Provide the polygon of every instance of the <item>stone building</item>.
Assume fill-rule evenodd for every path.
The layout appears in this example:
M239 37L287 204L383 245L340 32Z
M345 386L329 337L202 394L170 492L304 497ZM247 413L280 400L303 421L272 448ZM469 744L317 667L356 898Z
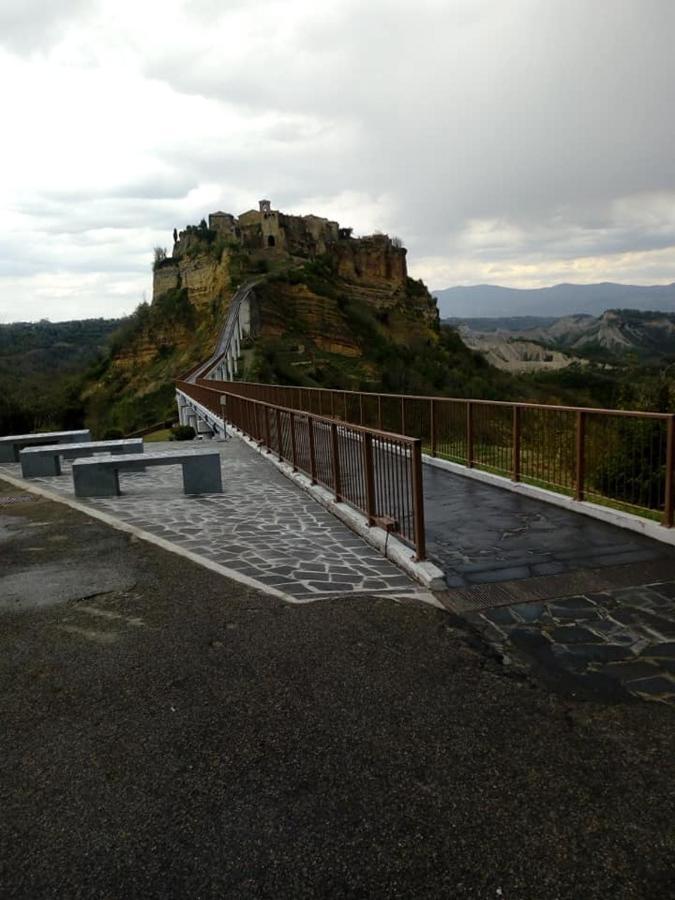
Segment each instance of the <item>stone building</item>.
M237 217L225 212L216 212L209 215L209 228L231 240L239 241L245 248L253 250L279 250L291 255L311 258L323 254L331 245L346 237L340 234L338 223L314 215L298 216L285 214L273 209L270 200L260 200L258 210L250 210ZM181 232L179 242L189 236L185 232Z

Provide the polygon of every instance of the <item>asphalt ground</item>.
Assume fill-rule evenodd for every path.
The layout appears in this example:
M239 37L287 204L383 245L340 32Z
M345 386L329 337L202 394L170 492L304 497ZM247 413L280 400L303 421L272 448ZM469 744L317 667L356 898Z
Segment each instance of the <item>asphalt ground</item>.
M550 689L546 683L510 673L463 621L435 608L361 596L296 606L259 594L57 504L44 501L6 505L0 481L0 894L4 897L289 897L663 898L674 895L674 710L664 705L637 701L601 702Z

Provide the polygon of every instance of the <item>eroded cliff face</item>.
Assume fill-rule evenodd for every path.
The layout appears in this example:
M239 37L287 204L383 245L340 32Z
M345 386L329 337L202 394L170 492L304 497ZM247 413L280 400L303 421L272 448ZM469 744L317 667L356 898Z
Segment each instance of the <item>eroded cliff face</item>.
M434 353L439 337L438 313L435 302L423 284L407 277L406 250L396 246L384 235L366 239L346 239L335 242L319 260L270 278L256 288L254 295L255 342L252 354L245 360L243 378L249 380L292 380L304 378L328 385L351 388L377 387L401 362L407 351Z
M221 299L230 292L230 255L225 248L216 256L208 252L201 252L193 241L193 253L182 252L166 259L161 265L156 267L153 273L153 302L169 291L182 288L187 290L190 303L196 308L204 306L216 299Z

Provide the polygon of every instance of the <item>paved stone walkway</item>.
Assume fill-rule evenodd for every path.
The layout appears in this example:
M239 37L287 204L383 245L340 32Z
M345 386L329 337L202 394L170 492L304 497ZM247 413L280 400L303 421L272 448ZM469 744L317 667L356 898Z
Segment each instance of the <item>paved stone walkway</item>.
M675 566L675 548L643 536L571 511L463 477L426 465L424 473L425 503L428 554L446 572L448 587L457 588L544 576L549 577L585 570L670 559Z
M592 693L612 696L617 699L626 694L645 699L658 700L675 705L675 580L640 586L544 601L515 604L464 614L506 658L515 651L519 658L538 664L553 675Z
M183 495L181 467L149 468L146 473L122 473L120 479L123 495L113 499L82 499L78 501L167 540L297 600L307 601L327 596L360 593L428 597L427 593L278 471L279 470L236 437L225 443L202 445L221 450L224 493L191 497ZM62 476L30 480L56 493L73 497L70 465L65 462ZM146 446L146 452L174 451L176 444L158 443ZM0 467L14 476L20 475L19 465L7 464Z

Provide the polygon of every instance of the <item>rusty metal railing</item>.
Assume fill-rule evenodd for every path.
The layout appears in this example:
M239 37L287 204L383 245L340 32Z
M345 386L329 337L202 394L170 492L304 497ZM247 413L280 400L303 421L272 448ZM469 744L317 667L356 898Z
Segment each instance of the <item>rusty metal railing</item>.
M420 439L427 455L548 489L557 493L660 520L665 527L673 527L673 474L675 462L675 414L437 397L386 394L234 382L208 382L235 394L315 415L324 415L366 428L384 430Z
M364 513L370 525L379 525L414 548L417 560L426 559L422 467L422 442L415 438L349 423L341 419L308 413L279 404L243 396L231 389L234 383L208 381L195 384L179 381L176 387L212 412L217 412L228 423L237 428L298 471L307 475L313 484L319 484L331 491L337 502L345 502Z

